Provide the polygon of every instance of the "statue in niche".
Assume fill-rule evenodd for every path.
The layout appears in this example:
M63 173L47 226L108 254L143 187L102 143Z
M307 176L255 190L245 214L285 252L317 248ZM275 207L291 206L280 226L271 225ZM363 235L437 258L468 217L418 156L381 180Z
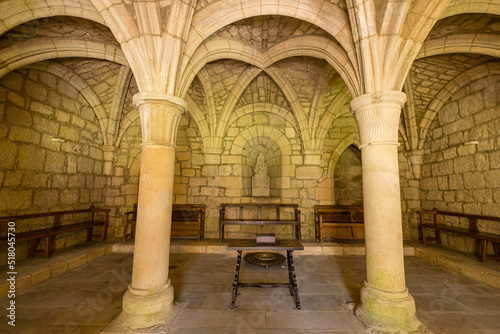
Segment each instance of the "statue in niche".
M254 174L252 180L252 196L263 196L270 197L270 179L268 175L268 167L266 163L264 154L262 152L258 154L256 163L254 167Z

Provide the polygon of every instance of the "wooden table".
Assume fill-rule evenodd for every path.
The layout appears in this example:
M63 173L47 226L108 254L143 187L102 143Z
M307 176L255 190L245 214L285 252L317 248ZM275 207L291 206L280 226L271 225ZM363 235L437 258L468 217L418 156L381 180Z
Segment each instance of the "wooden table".
M304 248L300 241L296 240L277 240L275 244L257 244L255 240L234 240L230 241L227 250L236 250L238 253L236 267L236 271L233 286L231 308L235 308L235 300L238 288L239 287L288 287L290 290L290 295L295 297L296 308L300 310L300 302L294 265L292 252L295 250L303 250ZM286 250L287 254L288 282L279 282L273 283L269 282L261 283L245 283L239 282L239 278L242 255L242 251L267 251L273 251Z

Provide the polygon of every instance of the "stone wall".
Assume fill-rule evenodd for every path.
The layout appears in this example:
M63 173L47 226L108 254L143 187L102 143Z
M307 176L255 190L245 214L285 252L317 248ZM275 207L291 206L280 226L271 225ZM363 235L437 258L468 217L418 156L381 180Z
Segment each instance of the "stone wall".
M500 81L498 76L490 76L467 84L458 91L445 103L433 121L425 142L425 152L420 183L420 196L423 209L430 209L436 207L441 210L463 213L488 215L500 217L500 124L499 95ZM477 247L475 240L451 235L443 235L443 244L456 249L471 252ZM500 224L493 222L479 222L480 230L500 233ZM467 222L456 219L446 218L443 223L467 227ZM415 196L412 190L411 198ZM416 221L412 226L417 227ZM477 144L470 143L477 140ZM405 194L406 199L411 196ZM417 235L413 231L412 236Z
M140 120L138 117L126 130L124 135L120 142L119 146L116 150L116 154L114 158L112 172L108 180L105 203L106 207L111 209L108 231L108 236L120 238L123 236L123 221L124 213L133 210L133 206L138 202L138 190L140 170L140 156L141 150L140 145L142 141Z
M347 113L337 119L329 132L323 152L309 152L304 150L290 114L279 115L263 111L243 113L232 121L224 138L224 148L218 158L220 164L205 160L203 149L203 139L194 120L187 114L183 116L178 133L174 190L174 203L201 203L207 206L205 229L205 238L217 238L220 203L257 202L286 203L298 203L301 213L303 238L313 239L315 234L314 219L314 205L323 204L334 204L334 193L333 180L336 161L344 150L357 138L356 124L351 114ZM251 178L255 157L258 152L264 152L267 157L272 188L270 197L251 197ZM226 237L251 237L255 235L255 227L243 227L235 226L227 229ZM280 229L272 231L279 237L291 237L292 233L291 229Z
M335 167L334 178L335 202L340 205L362 205L363 203L362 176L361 151L352 145L341 154Z
M112 180L103 174L103 166L102 135L96 116L90 106L77 89L50 73L34 70L22 70L12 72L0 80L0 216L84 208L94 205L98 207L105 207L107 199L107 186ZM56 237L53 244L56 249L84 241L86 231L80 232ZM23 258L27 253L27 243L19 243L17 249L17 256ZM17 224L17 232L33 228L26 220ZM61 141L53 141L54 137Z

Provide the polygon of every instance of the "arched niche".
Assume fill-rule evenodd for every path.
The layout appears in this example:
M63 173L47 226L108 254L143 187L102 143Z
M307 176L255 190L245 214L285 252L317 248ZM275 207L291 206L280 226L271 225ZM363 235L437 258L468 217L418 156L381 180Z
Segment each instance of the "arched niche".
M356 146L350 145L341 153L335 166L334 175L335 203L338 205L363 205L362 175L361 152Z
M250 127L241 132L235 139L232 144L231 151L231 155L238 156L241 164L242 190L242 196L247 197L252 197L252 182L253 170L259 153L263 153L266 159L266 163L268 167L268 174L270 178L270 197L281 197L281 192L283 184L284 171L287 165L290 165L291 146L284 133L277 129L269 126L256 126Z

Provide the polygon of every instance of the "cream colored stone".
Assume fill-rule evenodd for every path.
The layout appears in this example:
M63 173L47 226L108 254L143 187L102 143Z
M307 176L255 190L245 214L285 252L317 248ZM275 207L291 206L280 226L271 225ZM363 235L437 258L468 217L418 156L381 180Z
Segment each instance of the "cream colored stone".
M222 176L218 176L220 177L216 177L216 184L218 187L222 187L232 189L241 189L242 183L241 185L242 181L241 177L228 176L224 177Z
M365 247L353 246L348 246L344 247L344 255L365 255Z
M51 276L51 270L50 268L46 268L41 270L40 270L31 274L31 278L30 283L31 286L46 280L50 278Z
M18 151L18 147L14 143L7 141L0 141L0 150L2 153L0 156L0 167L3 168L8 169L12 168L16 160L16 158Z
M87 255L87 262L90 262L96 259L105 255L105 249L103 248L99 249L98 249L88 254Z
M31 286L31 275L26 275L28 276L20 277L16 277L16 291L21 291Z
M344 255L344 248L340 246L329 246L323 245L322 248L322 255Z
M29 208L31 206L32 190L18 190L4 189L0 189L0 211L5 210L20 210Z
M87 255L83 255L72 259L68 261L67 265L67 269L70 270L85 264L87 263Z
M203 253L201 254L207 253L207 246L203 245L179 245L178 250L179 253Z

